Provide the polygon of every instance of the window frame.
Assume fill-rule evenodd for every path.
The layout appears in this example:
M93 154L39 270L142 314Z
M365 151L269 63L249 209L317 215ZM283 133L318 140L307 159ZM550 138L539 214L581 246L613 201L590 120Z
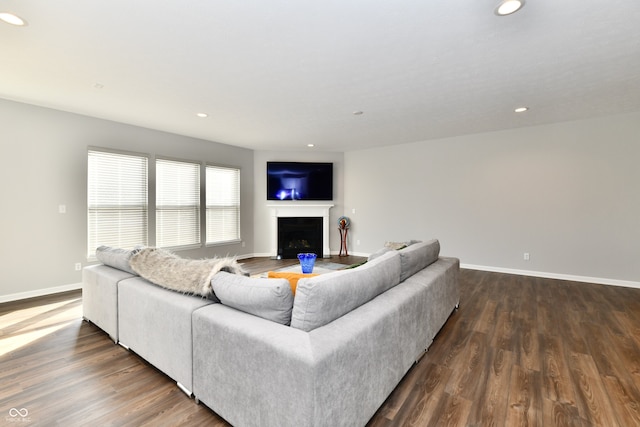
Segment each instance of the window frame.
M148 154L142 153L108 149L90 146L87 149L87 173L86 177L87 199L87 226L86 230L87 242L87 260L96 260L96 248L101 245L105 245L132 249L137 245L149 245L149 217L150 210L149 199L150 187L149 178L150 158ZM138 210L142 215L142 230L138 233L142 238L135 243L127 244L120 243L124 240L133 242L134 238L126 238L127 234L122 232L122 212L132 213L133 208L117 209L121 206L128 206L124 203L111 205L103 204L93 205L93 199L102 196L94 194L92 188L100 186L101 182L92 183L92 153L98 156L120 156L143 160L145 166L141 169L144 185L141 194L145 199L141 205L127 205L131 206L140 206ZM117 235L117 240L99 241L104 239L99 235L107 233L104 226L92 228L92 224L96 224L98 220L95 213L98 210L111 211L115 213L120 212L120 218ZM122 186L131 183L125 179L134 174L117 174L122 182L119 186L118 195L122 194ZM109 182L102 182L102 187L116 184ZM122 196L117 198L122 200Z
M204 177L205 181L204 192L204 240L206 246L214 246L232 244L236 244L242 241L241 228L241 216L242 212L241 207L241 190L242 186L241 181L241 168L237 167L208 163L204 163ZM226 205L235 209L236 218L235 225L236 223L235 237L225 240L209 241L210 225L209 220L210 206L208 198L209 194L209 185L207 170L212 169L233 171L236 176L235 180L236 186L234 190L235 194L233 197L235 200L235 204Z
M203 240L202 235L203 231L202 216L202 162L178 158L161 156L157 156L154 160L154 178L153 187L155 205L153 214L155 221L155 246L160 248L173 250L174 249L190 249L203 247ZM192 224L196 224L197 230L192 230L193 236L197 236L198 242L165 245L164 242L160 242L160 232L161 222L158 217L159 213L163 212L168 212L172 209L165 208L161 208L159 203L160 191L158 167L159 162L175 163L181 163L196 166L197 174L195 181L197 188L193 189L196 196L197 205L185 205L184 212L190 210L185 206L197 206L197 208L192 210L196 213L196 217Z

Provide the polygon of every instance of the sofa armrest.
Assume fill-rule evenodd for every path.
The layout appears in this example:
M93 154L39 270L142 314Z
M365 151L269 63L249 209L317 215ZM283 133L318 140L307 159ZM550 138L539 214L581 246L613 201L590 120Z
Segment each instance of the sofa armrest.
M312 418L313 372L314 361L312 357L309 335L305 332L251 315L220 304L216 304L194 311L193 316L193 347L194 367L193 392L196 397L233 425L252 426L283 426L308 425L307 420Z
M106 332L116 343L119 341L118 320L118 282L131 278L135 276L127 272L102 264L98 264L85 267L82 272L83 286L82 294L83 316L86 320L90 321Z

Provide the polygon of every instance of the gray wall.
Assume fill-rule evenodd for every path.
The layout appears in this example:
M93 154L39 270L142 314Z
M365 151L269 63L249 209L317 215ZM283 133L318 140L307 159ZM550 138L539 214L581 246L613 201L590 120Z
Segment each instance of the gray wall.
M208 162L241 168L241 233L246 246L239 244L218 246L205 249L185 251L181 255L196 258L230 254L236 255L251 254L253 250L253 151L245 149L68 113L0 99L1 148L0 177L2 192L0 255L2 270L0 277L0 301L42 294L48 291L77 287L81 280L81 273L74 270L76 261L86 265L86 182L87 146L95 146ZM59 214L58 207L66 204L67 214Z
M330 211L330 248L332 253L338 254L340 249L340 238L337 223L338 218L344 214L344 197L343 193L344 183L344 154L335 152L321 152L314 149L303 151L291 152L254 151L255 174L254 189L254 206L255 212L254 216L255 234L254 246L256 256L269 256L271 245L269 233L271 214L267 204L291 204L291 202L266 201L266 161L287 161L334 162L334 200L330 202L294 202L298 204L334 204Z
M97 146L241 167L242 173L242 237L246 245L227 245L180 253L189 257L268 255L270 249L265 170L267 160L334 161L334 198L330 222L335 225L340 214L350 216L352 223L348 241L350 254L368 255L388 240L440 238L443 254L460 257L463 265L493 270L639 286L640 219L640 112L624 115L342 153L322 153L313 149L296 152L254 151L0 99L1 148L0 175L2 185L0 302L79 286L81 274L73 269L76 262L86 263L86 147ZM337 226L330 229L331 251L337 254L340 243ZM60 204L66 205L67 214L57 213ZM530 252L531 261L523 261L523 252Z
M603 118L474 135L345 153L345 208L352 220L350 245L353 252L365 254L376 250L386 241L439 238L443 254L459 257L462 263L476 268L637 286L640 281L640 112ZM524 252L530 253L530 261L523 260Z

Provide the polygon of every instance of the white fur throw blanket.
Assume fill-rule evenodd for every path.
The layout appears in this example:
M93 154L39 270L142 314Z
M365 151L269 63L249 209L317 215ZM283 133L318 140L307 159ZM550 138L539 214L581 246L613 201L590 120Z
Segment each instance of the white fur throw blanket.
M213 276L220 271L224 271L234 274L245 274L235 258L218 258L197 260L181 258L169 251L157 248L143 248L132 255L129 261L131 268L142 277L159 286L184 293L212 297L213 293L211 282Z

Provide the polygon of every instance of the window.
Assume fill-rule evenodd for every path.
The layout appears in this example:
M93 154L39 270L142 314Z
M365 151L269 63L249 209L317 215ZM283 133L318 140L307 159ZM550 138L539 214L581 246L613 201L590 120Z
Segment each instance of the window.
M206 243L217 243L240 240L240 170L237 169L212 166L206 165Z
M201 240L200 233L200 163L156 159L156 247L174 247L200 244Z
M95 258L95 248L101 245L130 249L138 245L171 248L200 247L204 239L207 244L222 244L240 241L240 172L239 168L211 166L201 162L156 158L152 155L110 151L91 147L88 152L88 258ZM155 179L149 179L148 163L155 161ZM147 202L150 193L156 204ZM155 230L149 230L149 222L153 228L155 216Z
M94 257L96 248L101 245L130 249L138 245L147 245L148 227L147 171L149 159L145 156L89 150L88 155L88 258Z

